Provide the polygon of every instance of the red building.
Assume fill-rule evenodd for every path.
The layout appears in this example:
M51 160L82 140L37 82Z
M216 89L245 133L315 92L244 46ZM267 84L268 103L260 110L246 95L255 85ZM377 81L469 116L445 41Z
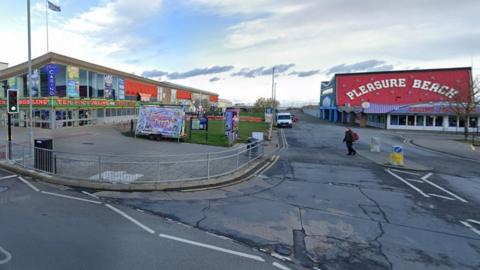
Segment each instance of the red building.
M459 128L463 128L467 124L473 129L478 128L480 109L475 110L467 123L463 119L459 119L452 108L453 104L464 103L472 99L471 90L472 76L470 67L462 68L378 72L339 74L336 74L331 81L322 83L320 102L320 118L332 121L391 129L437 130L442 131L455 131Z

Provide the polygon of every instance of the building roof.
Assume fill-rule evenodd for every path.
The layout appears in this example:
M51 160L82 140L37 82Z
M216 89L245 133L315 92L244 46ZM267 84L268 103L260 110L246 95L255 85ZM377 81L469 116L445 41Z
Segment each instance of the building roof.
M219 96L216 93L173 83L167 82L162 82L154 80L133 74L121 71L96 64L88 62L67 56L52 52L50 52L33 59L32 60L32 69L40 68L47 64L52 63L72 65L77 67L96 71L97 72L118 76L143 82L157 85L162 87L166 87L190 91L190 92L208 95L212 95ZM0 80L5 80L12 77L28 73L28 61L20 64L0 70Z

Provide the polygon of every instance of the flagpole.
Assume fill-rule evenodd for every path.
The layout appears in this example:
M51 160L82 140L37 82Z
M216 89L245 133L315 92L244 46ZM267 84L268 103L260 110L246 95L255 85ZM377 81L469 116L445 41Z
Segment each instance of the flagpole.
M48 0L45 0L46 6L46 38L47 50L47 54L49 51L49 39L48 22Z
M30 0L27 0L27 6L28 28L28 83L29 105L29 116L30 120L29 137L29 141L30 151L32 150L33 138L33 125L32 100L32 71L31 50L31 30L30 9Z

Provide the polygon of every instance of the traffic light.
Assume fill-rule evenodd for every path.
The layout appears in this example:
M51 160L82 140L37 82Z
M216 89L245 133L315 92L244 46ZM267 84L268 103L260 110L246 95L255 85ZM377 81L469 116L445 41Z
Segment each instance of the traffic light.
M18 90L14 89L9 89L7 95L8 113L12 114L14 113L18 113L19 109L18 94Z

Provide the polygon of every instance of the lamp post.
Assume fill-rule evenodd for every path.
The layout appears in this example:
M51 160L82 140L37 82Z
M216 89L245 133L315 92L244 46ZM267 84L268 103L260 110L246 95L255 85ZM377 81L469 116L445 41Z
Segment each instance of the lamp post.
M29 120L30 124L29 131L29 142L30 150L32 150L33 136L33 125L32 100L32 71L31 50L31 35L30 4L30 0L27 0L27 5L28 37L28 82L29 104Z

